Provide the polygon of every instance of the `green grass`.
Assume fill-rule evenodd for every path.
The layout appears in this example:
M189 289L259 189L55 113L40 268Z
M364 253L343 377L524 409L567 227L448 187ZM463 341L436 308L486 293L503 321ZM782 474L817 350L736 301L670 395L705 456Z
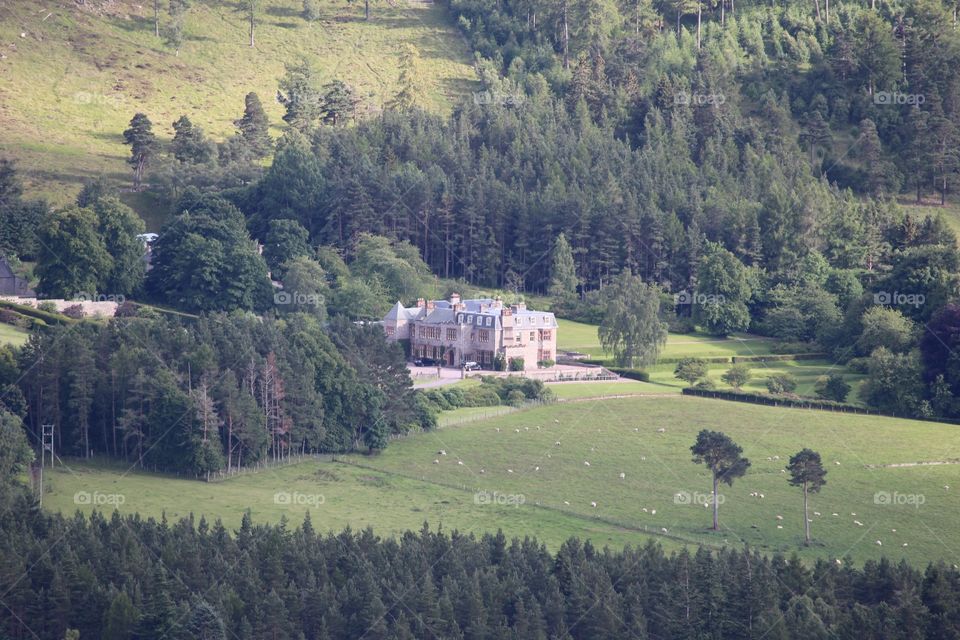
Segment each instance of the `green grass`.
M769 355L771 343L776 342L769 338L747 334L739 334L724 339L704 334L682 334L670 333L661 358L698 357L719 357ZM558 331L558 350L586 353L598 358L605 358L610 356L601 346L597 332L598 326L560 319Z
M570 535L588 537L618 547L636 541L636 533L613 525L530 505L476 505L473 493L345 464L312 461L233 478L219 483L208 483L140 472L127 472L126 467L104 466L68 461L69 467L58 467L45 474L50 490L44 497L44 508L66 514L93 509L90 505L78 505L74 497L80 492L101 496L122 496L123 503L116 507L119 512L174 520L192 514L212 520L221 519L228 528L237 529L247 508L256 522L278 522L285 516L292 525L298 525L309 510L314 528L323 532L372 527L379 536L396 536L407 530L417 530L427 521L431 527L479 533L501 529L510 537L536 536L554 549ZM275 497L281 491L302 504L278 504ZM679 546L670 540L665 541L668 549ZM100 507L110 512L115 507Z
M589 398L599 398L615 396L645 395L671 393L678 393L680 389L672 388L626 379L617 381L548 383L548 388L552 390L555 397L561 400L571 400Z
M103 174L124 187L132 180L121 135L135 111L143 111L153 120L155 133L164 141L172 137L172 122L184 113L218 140L233 133L232 121L242 113L244 94L258 91L278 135L282 108L273 98L285 64L304 56L313 61L323 83L337 77L353 85L362 99L361 114L375 113L396 94L401 45L411 43L420 49L425 108L447 113L461 96L473 90L476 78L467 44L458 33L441 4L415 2L373 3L370 21L363 21L363 3L321 0L322 19L310 25L300 17L301 0L263 0L253 50L248 45L247 27L240 3L221 0L196 0L186 16L186 39L179 56L153 34L152 3L130 0L78 3L47 0L7 0L0 4L0 38L6 58L0 60L0 86L5 87L0 105L0 153L20 160L30 194L46 196L59 204L72 199L84 179ZM149 211L150 203L132 195L127 199L140 210Z
M377 459L361 461L384 471L449 486L525 495L529 503L653 532L667 527L669 534L691 542L748 544L766 551L798 552L803 558L851 556L859 561L885 554L918 562L937 559L960 561L951 542L960 520L960 488L942 486L956 483L956 465L872 469L866 465L956 460L956 426L894 419L767 407L677 396L673 398L654 397L557 404L454 427L397 442ZM676 492L709 492L709 478L704 469L691 463L689 448L701 428L719 429L731 435L754 462L749 474L722 492L727 500L721 509L722 532L709 533L709 510L674 502ZM828 484L812 503L815 546L802 547L801 495L780 472L790 455L807 445L821 452L828 469ZM921 506L875 504L876 492L925 496ZM765 494L763 499L749 497L753 491ZM436 456L440 448L449 455Z
M19 346L25 343L29 337L29 333L19 328L6 324L0 323L0 343L9 344Z
M877 417L769 407L677 396L558 403L449 427L394 442L378 457L351 456L350 463L309 462L211 484L71 463L72 471L58 469L47 476L53 487L44 500L47 508L72 514L76 491L124 494L120 511L172 518L194 513L235 526L248 506L257 520L276 522L282 515L298 523L306 507L275 504L276 491L323 496L323 503L310 509L314 522L322 531L371 525L381 535L391 535L423 524L478 533L502 528L508 535L535 535L553 548L568 536L588 537L597 545L641 544L652 538L668 544L749 545L765 552L798 553L807 563L822 557L851 557L858 562L886 555L894 560L960 562L953 540L960 521L960 497L956 465L892 467L882 465L957 460L956 426ZM721 532L709 532L710 510L676 501L678 492L707 494L711 483L705 468L691 463L689 447L703 427L725 431L741 445L753 464L747 475L722 491ZM827 485L810 500L814 546L802 546L802 496L781 471L790 455L805 446L819 450L828 469ZM476 492L524 497L521 507L475 503ZM877 503L878 495L922 496L923 505Z

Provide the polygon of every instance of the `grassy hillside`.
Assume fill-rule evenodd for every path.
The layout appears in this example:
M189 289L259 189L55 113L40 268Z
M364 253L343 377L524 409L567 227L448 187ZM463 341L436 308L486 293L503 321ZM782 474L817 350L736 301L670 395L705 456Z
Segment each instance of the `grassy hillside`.
M960 497L952 426L895 419L765 407L662 394L652 384L649 396L622 399L569 401L463 423L395 442L379 457L352 456L355 466L315 461L211 484L75 464L48 475L53 490L45 498L45 507L70 513L86 506L73 501L77 491L124 495L121 511L173 517L193 513L220 518L234 527L248 505L257 519L277 521L283 514L296 523L308 506L320 530L371 525L380 533L390 534L428 522L433 526L477 532L503 529L509 534L534 533L553 547L570 534L589 538L601 545L641 544L651 537L674 547L680 543L747 544L765 551L796 552L806 559L850 556L859 562L885 555L895 560L958 562L951 540L960 522ZM691 462L689 448L702 428L720 429L738 441L753 464L747 475L722 491L721 533L709 532L710 511L696 502L710 491L706 469ZM827 485L810 499L814 546L802 546L802 502L800 490L788 484L783 469L789 456L806 445L820 451L828 468ZM323 504L295 506L275 503L276 491L323 497ZM495 491L502 503L484 503ZM689 495L693 505L675 497Z
M219 140L233 132L232 121L242 113L244 94L258 91L275 126L279 123L283 108L273 99L285 64L305 56L314 62L323 82L338 78L355 86L362 99L361 111L377 112L396 92L400 46L410 42L420 50L422 75L431 109L445 112L475 81L468 50L440 5L409 0L372 3L370 21L363 20L363 4L334 0L320 0L322 19L309 24L300 15L302 0L261 0L255 48L250 49L244 11L237 0L194 0L186 17L186 38L179 56L161 39L154 36L152 2L125 0L87 0L82 6L72 0L6 0L0 4L0 153L20 160L30 190L60 203L72 199L84 179L104 173L124 186L131 180L121 135L135 111L148 113L160 138L172 138L172 122L183 113Z

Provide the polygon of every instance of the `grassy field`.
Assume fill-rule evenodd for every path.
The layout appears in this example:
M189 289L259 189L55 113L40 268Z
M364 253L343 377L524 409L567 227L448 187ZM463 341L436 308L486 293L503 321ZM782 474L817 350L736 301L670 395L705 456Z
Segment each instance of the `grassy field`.
M11 344L18 346L26 342L29 335L29 333L16 327L6 324L0 323L0 343Z
M121 511L173 518L193 512L235 526L248 506L259 521L276 521L283 515L297 523L308 506L315 524L323 530L372 525L379 534L388 535L423 524L480 533L501 528L510 535L534 534L552 547L569 535L587 537L599 545L641 544L652 537L672 548L684 543L750 545L766 552L796 552L804 559L851 556L857 563L885 555L895 560L960 562L955 533L960 519L960 492L955 465L884 466L930 462L957 462L956 427L895 419L765 407L673 395L558 403L453 426L395 442L379 457L352 456L347 464L313 461L211 484L77 464L48 474L53 490L45 496L46 508L73 513L77 492L124 495ZM734 437L754 464L746 476L722 491L721 532L709 532L710 513L701 504L711 485L705 469L691 463L689 448L701 428L719 429ZM814 546L803 547L801 491L789 485L782 470L789 456L806 445L820 451L828 468L827 486L810 500ZM277 504L277 491L293 496L292 504Z
M677 334L671 333L668 337L667 343L661 355L662 358L697 357L720 357L762 355L770 355L770 346L774 341L769 338L746 334L738 334L725 339L703 334ZM576 351L600 358L609 356L601 347L597 333L597 326L562 319L558 319L558 351Z
M473 90L476 78L468 49L440 4L402 0L396 3L372 3L371 20L363 20L363 3L320 0L321 19L309 24L300 15L302 0L262 0L254 48L249 47L247 25L241 3L230 0L194 0L185 20L186 39L179 55L154 34L151 3L131 0L89 1L84 4L57 0L6 0L0 4L0 87L0 153L20 160L30 195L43 195L60 204L73 198L83 180L102 174L127 187L131 178L121 134L134 113L141 110L153 120L155 133L163 140L172 137L172 122L184 113L218 140L233 133L233 122L242 112L245 93L257 91L275 126L281 123L282 107L273 99L286 62L295 62L303 55L314 62L322 83L338 77L354 86L362 100L361 113L377 112L396 94L401 44L412 43L420 50L427 108L447 112L461 96ZM149 202L130 201L141 210L149 209Z

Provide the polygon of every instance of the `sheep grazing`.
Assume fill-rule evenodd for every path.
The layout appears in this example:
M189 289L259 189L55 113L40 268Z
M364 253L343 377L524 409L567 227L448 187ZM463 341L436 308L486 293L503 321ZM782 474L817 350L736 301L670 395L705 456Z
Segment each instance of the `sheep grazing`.
M568 506L570 505L569 501L563 501L563 504Z
M534 470L538 472L540 469L540 467L535 465Z
M656 430L658 431L656 432L661 433L665 433L666 431L666 429L662 427Z
M595 508L597 507L597 503L594 501L592 501L591 504L592 507Z
M621 480L625 479L625 473L623 472L622 471L619 475L619 477Z
M783 516L781 515L776 515L775 518L780 521L784 520L783 519Z
M496 432L499 433L501 432L501 430L498 426L498 428L496 428Z
M893 533L895 533L898 531L895 529L891 529L892 534Z
M661 528L661 532L665 534L669 533L668 532L668 529L666 528Z
M835 559L835 563L838 565L842 565L842 561L839 559Z
M529 431L529 427L524 427L524 431Z
M777 529L783 529L783 526L781 525L777 525Z
M560 421L558 419L554 419L554 423L559 424Z
M773 455L773 460L778 461L780 460L780 456L779 455L775 455L774 457Z
M769 457L768 455L767 460L768 461L772 461L772 457Z
M584 465L588 467L590 466L590 463L588 461L584 461Z
M882 542L880 540L876 540L875 543L876 545L881 546L882 546Z
M765 498L765 496L762 492L761 494L760 492L759 497L761 499Z
M832 516L839 516L839 514L837 513L832 513Z
M520 431L518 427L516 430L515 428L515 433L520 433Z
M541 426L536 426L536 430L539 430L537 431L541 430Z
M479 473L481 474L485 474L485 470L484 469L480 469Z
M441 449L438 452L439 455L443 456L447 455L446 451Z
M641 456L640 459L641 461L645 461L646 459L646 457L645 456Z
M853 521L856 526L864 526L863 523L857 520L855 520Z
M650 513L652 514L650 515L656 515L656 509L652 509Z
M907 544L906 542L902 544L902 547L906 547L908 546L908 542Z
M639 432L639 428L637 427L635 427L634 430L634 432Z
M949 490L949 485L944 485L944 490Z
M835 461L834 464L838 466L841 464L839 461Z
M756 497L758 495L757 492L752 492L748 495L751 497Z
M648 509L644 507L643 509L642 507L642 511L645 513L649 512L648 511Z
M439 464L439 460L437 459L436 458L433 462L433 464L437 464L437 465Z
M459 466L463 466L464 464L462 460L458 461L457 463Z
M816 511L814 513L815 516L820 517L821 515L821 513Z
M512 469L508 469L507 471L509 474L513 474L515 472Z
M555 443L555 447L556 445L557 447L561 446L561 442L560 441L556 441Z

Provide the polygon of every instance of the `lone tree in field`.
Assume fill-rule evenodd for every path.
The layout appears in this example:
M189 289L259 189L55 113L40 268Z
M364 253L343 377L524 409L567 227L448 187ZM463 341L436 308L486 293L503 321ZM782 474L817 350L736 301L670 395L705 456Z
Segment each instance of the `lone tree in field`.
M130 122L130 126L123 134L125 143L131 146L131 156L128 161L134 169L134 184L135 190L139 190L141 184L144 171L146 167L156 150L156 138L152 131L152 124L149 118L143 113L137 113Z
M249 23L249 45L252 49L255 45L255 33L256 17L259 1L260 0L246 0L245 6Z
M184 25L186 12L189 8L189 4L188 0L170 0L169 7L169 12L171 21L167 37L167 43L175 49L175 55L179 56L184 36Z
M650 365L655 361L667 338L666 324L659 319L660 293L656 286L646 285L639 276L627 271L617 275L604 291L605 305L604 319L598 330L600 342L604 349L613 353L617 364L629 367Z
M708 372L708 364L706 360L701 358L683 358L677 363L674 373L675 377L688 383L691 387L699 380L707 376Z
M809 545L811 541L810 530L810 521L808 513L808 493L818 493L820 489L826 482L825 478L827 471L823 467L819 453L805 448L790 458L787 469L790 474L789 483L794 486L799 486L803 487L805 544Z
M721 432L701 430L698 435L696 443L691 447L694 463L707 465L712 474L713 531L719 530L719 509L718 488L720 481L731 487L734 480L744 475L750 466L749 460L742 456L742 448L725 434Z

